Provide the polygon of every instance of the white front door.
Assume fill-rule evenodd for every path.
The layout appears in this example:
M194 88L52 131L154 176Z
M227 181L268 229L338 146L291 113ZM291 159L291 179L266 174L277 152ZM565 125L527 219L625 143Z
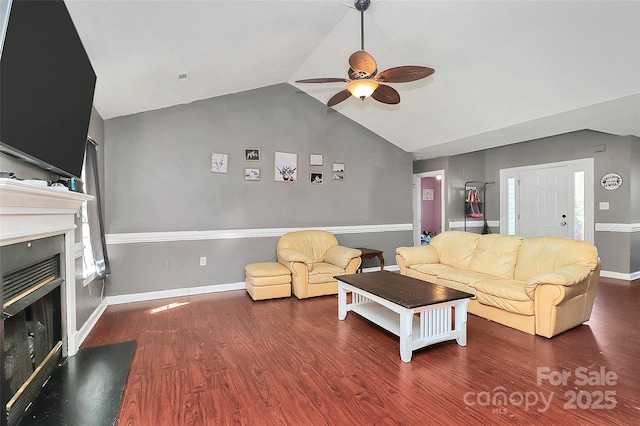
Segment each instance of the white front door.
M567 165L562 166L520 170L518 181L518 197L520 201L518 234L523 237L544 236L555 236L568 237L572 236L569 231L573 226L573 203L571 174Z
M594 191L593 186L594 162L592 158L518 167L500 170L500 233L525 237L540 236L560 236L593 242L594 236Z

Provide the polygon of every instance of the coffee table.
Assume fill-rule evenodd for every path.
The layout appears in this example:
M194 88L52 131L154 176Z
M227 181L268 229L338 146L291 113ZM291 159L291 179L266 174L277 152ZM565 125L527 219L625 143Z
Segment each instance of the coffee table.
M345 320L348 311L352 311L394 334L400 337L400 355L403 362L411 362L413 351L436 343L455 339L460 346L466 346L467 330L467 306L472 294L387 271L334 276L338 282L338 319ZM347 303L347 292L352 293L351 302ZM452 308L454 308L455 318L452 318Z

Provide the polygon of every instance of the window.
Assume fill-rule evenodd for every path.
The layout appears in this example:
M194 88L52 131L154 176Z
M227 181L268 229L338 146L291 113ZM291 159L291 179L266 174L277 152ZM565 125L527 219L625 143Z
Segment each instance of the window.
M104 279L110 272L110 267L108 259L101 208L101 197L99 187L97 154L96 143L89 139L87 143L85 157L82 174L82 179L86 193L95 197L93 200L83 203L82 210L83 267L83 277L85 284L94 279Z
M513 176L506 179L507 193L507 235L516 235L516 180Z
M576 171L574 174L574 226L573 239L584 241L585 207L585 171Z

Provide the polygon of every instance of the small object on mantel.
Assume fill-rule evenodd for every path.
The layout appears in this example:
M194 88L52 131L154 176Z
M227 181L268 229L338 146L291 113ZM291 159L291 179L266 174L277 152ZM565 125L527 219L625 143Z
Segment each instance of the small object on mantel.
M41 186L48 186L49 182L45 180L33 178L31 179L25 179L24 182Z
M52 183L50 187L53 189L65 191L66 191L70 190L64 184L59 182L54 182L56 183Z
M361 258L366 259L377 257L380 263L380 270L383 271L384 269L384 262L383 251L374 249L366 248L357 248L356 249L362 251ZM356 272L362 272L362 263Z

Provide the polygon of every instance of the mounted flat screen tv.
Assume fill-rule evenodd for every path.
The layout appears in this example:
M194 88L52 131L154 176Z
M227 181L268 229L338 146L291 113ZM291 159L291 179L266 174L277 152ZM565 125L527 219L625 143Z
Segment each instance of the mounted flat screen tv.
M63 0L12 0L10 7L0 62L0 151L26 161L61 176L70 177L80 177L83 163L96 79L94 71Z

